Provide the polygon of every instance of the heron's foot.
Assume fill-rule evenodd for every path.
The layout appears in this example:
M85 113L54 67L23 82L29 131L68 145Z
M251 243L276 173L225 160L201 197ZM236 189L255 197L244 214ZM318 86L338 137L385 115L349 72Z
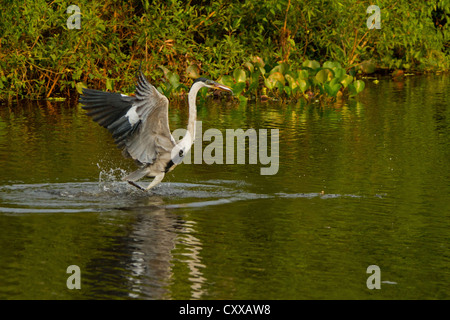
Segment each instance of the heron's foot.
M128 180L127 181L128 183L133 186L143 191L147 191L147 190L136 183L132 181Z

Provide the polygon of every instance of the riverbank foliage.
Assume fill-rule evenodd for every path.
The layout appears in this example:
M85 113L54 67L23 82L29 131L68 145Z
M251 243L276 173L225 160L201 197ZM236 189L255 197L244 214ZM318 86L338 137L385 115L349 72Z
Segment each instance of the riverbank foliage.
M249 1L213 0L137 0L129 1L107 0L98 1L76 0L33 1L27 0L4 0L0 5L0 99L27 98L34 99L76 95L77 85L113 91L132 92L134 88L134 76L141 62L146 75L166 93L176 97L186 91L195 76L203 75L230 85L240 94L242 100L264 97L286 98L310 98L320 94L332 97L343 94L356 95L364 86L356 78L373 71L401 69L410 72L419 72L448 70L450 66L450 2L445 0L409 1L380 0L375 2L350 0L345 1L315 0L255 0ZM66 13L70 5L79 6L81 14L80 29L68 29L67 20L73 13ZM368 29L367 22L371 14L366 10L373 3L380 8L380 29Z

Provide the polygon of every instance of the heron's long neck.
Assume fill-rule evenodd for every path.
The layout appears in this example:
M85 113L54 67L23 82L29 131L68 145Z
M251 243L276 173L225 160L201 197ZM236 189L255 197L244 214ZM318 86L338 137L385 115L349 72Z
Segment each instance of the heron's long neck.
M187 130L190 135L191 141L191 143L193 143L195 138L196 132L196 120L197 116L196 103L196 97L199 90L200 89L204 86L201 82L196 82L191 88L188 95L189 113L189 117Z

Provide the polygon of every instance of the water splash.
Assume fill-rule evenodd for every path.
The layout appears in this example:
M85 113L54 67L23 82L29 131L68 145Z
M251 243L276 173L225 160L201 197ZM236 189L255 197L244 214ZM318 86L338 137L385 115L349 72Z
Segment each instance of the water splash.
M96 166L100 169L98 181L98 186L100 190L105 192L122 193L128 189L124 183L123 184L122 178L126 176L127 172L121 168L116 168L102 169L100 164L98 162ZM125 185L125 190L124 188Z

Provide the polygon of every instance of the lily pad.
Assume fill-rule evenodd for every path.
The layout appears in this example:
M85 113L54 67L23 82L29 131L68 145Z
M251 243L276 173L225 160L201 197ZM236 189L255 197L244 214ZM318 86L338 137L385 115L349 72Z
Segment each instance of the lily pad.
M286 80L288 81L290 89L292 89L292 90L299 86L298 82L289 74L286 74L285 77Z
M289 65L283 62L274 67L270 72L272 74L278 72L282 74L283 76L289 69Z
M257 56L253 56L251 60L252 60L253 64L260 67L264 67L265 65L265 64L262 58L261 58Z
M341 68L341 66L339 62L335 61L327 61L323 63L323 68L335 69L336 68Z
M194 79L196 79L200 77L200 69L197 64L193 64L188 67L187 66L186 72L189 78Z
M341 84L337 83L332 85L327 83L324 84L324 89L327 94L332 97L335 97L340 89L341 88Z
M236 82L245 82L246 80L246 74L244 70L240 68L238 68L234 70L233 75Z
M314 70L320 68L320 63L314 60L307 60L302 63L303 68L304 67L307 67L312 69Z
M267 88L271 90L275 88L275 87L279 87L280 85L284 85L285 81L284 77L281 73L277 72L270 74L264 81L265 84Z
M253 73L254 72L254 68L253 64L249 62L245 62L243 65L251 72L249 73Z
M356 80L355 82L348 85L348 89L351 96L354 96L361 92L364 88L365 87L365 83L361 80Z
M309 82L305 80L301 79L299 80L298 81L300 89L303 93L309 88Z
M305 80L309 78L309 72L306 70L300 70L298 74L298 78L301 79Z
M338 79L339 81L344 79L346 75L345 69L341 68L334 68L333 70L335 79Z
M268 78L275 79L277 81L278 81L283 84L285 83L285 79L282 73L278 72L273 72L275 73L270 74Z
M354 84L356 91L356 93L359 93L363 91L365 87L365 82L361 80L356 80Z
M345 75L341 81L340 81L344 88L347 88L348 85L352 83L353 79L354 78L350 75Z
M332 72L328 69L321 69L316 75L316 80L320 83L324 83L332 80L333 76Z
M225 85L229 87L232 87L234 84L233 78L232 77L228 75L223 75L220 81L220 82Z

